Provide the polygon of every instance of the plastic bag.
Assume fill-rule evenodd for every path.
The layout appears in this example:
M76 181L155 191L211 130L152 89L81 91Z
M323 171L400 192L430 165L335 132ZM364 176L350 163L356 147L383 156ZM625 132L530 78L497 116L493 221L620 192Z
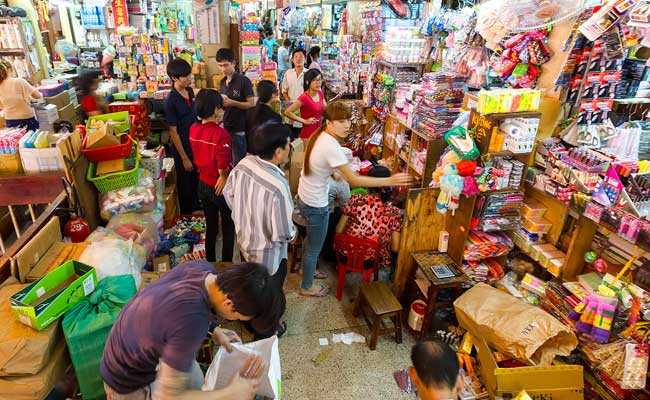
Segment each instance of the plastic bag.
M125 275L132 275L137 287L139 287L141 280L141 272L145 263L145 258L138 254L132 240L128 240L109 238L91 243L81 255L79 261L95 268L98 281L110 276Z
M480 153L473 139L470 137L468 132L461 126L455 126L444 135L444 138L459 158L466 160L475 160L480 154Z
M119 189L100 194L99 200L101 217L107 220L114 216L131 212L144 212L153 210L157 205L156 188L151 177L140 178L140 180L137 185Z
M152 253L155 249L159 238L157 223L148 215L136 213L127 213L111 218L105 229L112 231L125 240L131 239L135 243L144 247L147 251L147 255Z
M103 383L99 370L106 341L114 322L124 305L136 294L137 290L135 283L130 275L110 276L99 282L97 288L86 298L72 308L64 317L62 323L63 330L82 395L85 400L105 399Z
M258 341L246 344L232 343L233 350L230 354L222 346L218 351L211 364L206 374L204 384L202 388L205 391L221 389L227 386L230 382L235 374L239 373L250 354L257 353L265 360L267 366L261 378L257 394L261 396L273 399L279 399L282 393L281 386L281 372L280 357L278 347L278 339L276 335L272 337Z

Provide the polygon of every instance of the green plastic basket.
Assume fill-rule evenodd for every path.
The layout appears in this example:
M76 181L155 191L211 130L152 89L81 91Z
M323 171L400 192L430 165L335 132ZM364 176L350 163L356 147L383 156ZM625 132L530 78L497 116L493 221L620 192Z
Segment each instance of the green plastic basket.
M111 120L117 123L115 129L119 132L128 132L131 126L130 119L128 111L119 112L104 114L96 116L92 116L88 118L87 124L87 128L91 127L91 121L96 120L100 120L106 122Z
M134 163L134 167L129 170L100 176L96 176L96 172L97 164L90 162L88 168L86 177L88 181L93 183L99 192L104 193L122 188L136 185L138 182L140 163L139 157L137 155L137 147L134 146L135 155L132 151L132 156L127 159L127 164Z

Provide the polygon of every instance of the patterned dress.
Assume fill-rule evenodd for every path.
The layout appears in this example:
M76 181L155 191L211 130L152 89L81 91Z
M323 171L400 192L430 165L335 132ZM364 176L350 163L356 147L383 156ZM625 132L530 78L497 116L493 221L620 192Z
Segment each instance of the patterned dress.
M343 233L348 235L375 240L379 242L381 246L381 250L380 267L386 268L390 267L392 263L391 250L391 236L393 232L400 232L402 224L402 211L396 207L382 202L379 196L372 194L363 195L355 194L350 199L342 213L350 218Z

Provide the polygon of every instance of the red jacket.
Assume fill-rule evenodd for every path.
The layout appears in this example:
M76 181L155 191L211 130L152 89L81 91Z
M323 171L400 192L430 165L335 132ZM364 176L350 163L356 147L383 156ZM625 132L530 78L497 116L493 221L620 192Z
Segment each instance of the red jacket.
M231 140L228 132L213 122L203 124L201 122L193 124L190 128L189 136L195 165L199 174L199 179L208 185L215 186L219 176L219 169L230 169L232 165Z

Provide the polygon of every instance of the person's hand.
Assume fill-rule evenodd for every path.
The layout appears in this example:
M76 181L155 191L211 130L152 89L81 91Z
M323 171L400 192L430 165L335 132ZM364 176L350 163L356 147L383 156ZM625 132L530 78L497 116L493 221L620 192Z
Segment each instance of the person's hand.
M194 168L192 161L188 158L186 158L182 160L184 169L188 172L192 171Z
M249 400L253 398L257 393L259 385L259 379L250 379L243 377L239 374L235 374L235 375L227 387L224 389L227 393L226 399L239 400Z
M222 193L227 181L227 177L226 176L222 176L220 175L216 184L214 188L215 188L215 194L219 197Z
M316 118L313 117L306 120L304 120L304 124L309 125L316 124L320 121Z
M226 108L227 107L233 106L234 102L234 101L227 96L223 96L223 104Z
M265 371L267 366L266 363L260 355L256 354L251 354L246 361L242 367L240 371L240 375L245 378L250 379L259 379Z
M409 186L414 185L415 181L413 177L407 173L400 173L393 175L389 178L390 182L390 186Z
M226 329L220 328L215 328L212 333L212 337L215 343L225 348L227 352L232 352L232 347L231 343L235 342L242 343L241 338L234 331Z

